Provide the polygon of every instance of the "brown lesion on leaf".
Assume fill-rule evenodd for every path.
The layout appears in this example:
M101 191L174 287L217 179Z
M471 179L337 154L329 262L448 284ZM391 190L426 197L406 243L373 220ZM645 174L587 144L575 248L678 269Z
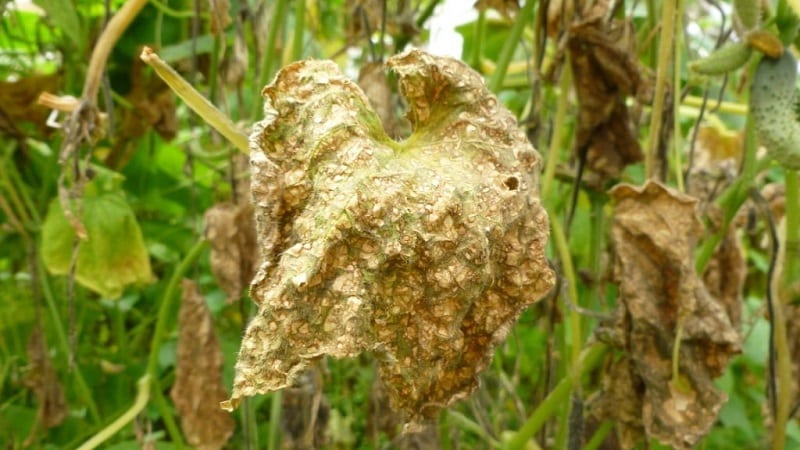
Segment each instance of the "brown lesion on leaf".
M252 192L262 261L251 287L251 296L262 307L246 332L237 364L232 400L225 406L235 406L241 397L288 387L320 356L352 357L367 351L375 356L392 405L412 421L435 417L440 409L470 394L477 385L476 375L489 364L494 347L504 339L518 315L552 288L555 279L544 254L549 229L547 216L538 199L539 156L516 125L516 120L487 90L481 77L462 62L413 50L390 59L386 64L398 74L400 90L410 103L409 117L415 133L398 143L386 137L379 118L358 86L345 78L331 61L303 61L287 66L265 90L265 120L255 125L251 141Z

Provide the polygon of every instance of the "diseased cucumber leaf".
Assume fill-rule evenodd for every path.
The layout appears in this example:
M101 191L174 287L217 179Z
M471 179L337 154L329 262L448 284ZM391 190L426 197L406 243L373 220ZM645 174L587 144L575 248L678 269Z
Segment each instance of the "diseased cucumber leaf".
M139 225L118 184L109 181L108 177L99 177L87 185L83 201L81 218L89 238L79 243L76 266L76 280L82 285L104 297L119 298L125 286L137 283L148 283L153 279L150 262ZM45 265L50 272L57 275L68 275L75 232L66 217L59 201L55 199L51 202L42 230L42 254Z

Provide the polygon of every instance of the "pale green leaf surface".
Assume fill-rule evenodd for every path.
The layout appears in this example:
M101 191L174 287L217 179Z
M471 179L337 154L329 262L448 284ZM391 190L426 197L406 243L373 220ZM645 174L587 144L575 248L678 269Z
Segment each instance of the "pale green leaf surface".
M132 210L119 191L109 191L91 196L87 195L83 200L83 210L82 219L88 234L88 240L82 241L78 251L76 267L76 280L82 285L104 297L117 298L122 294L124 287L130 284L147 283L153 280L149 258L140 229ZM51 203L42 231L42 256L47 269L54 274L63 275L69 273L70 260L75 233L66 218L58 201L54 199Z

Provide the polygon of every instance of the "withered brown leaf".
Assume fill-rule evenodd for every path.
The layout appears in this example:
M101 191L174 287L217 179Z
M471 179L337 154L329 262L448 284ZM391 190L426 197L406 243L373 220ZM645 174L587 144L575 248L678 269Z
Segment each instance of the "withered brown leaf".
M25 440L25 446L32 445L37 438L38 431L43 428L45 430L52 428L62 423L66 417L68 412L66 398L61 384L49 358L44 335L40 323L33 330L28 342L27 350L29 362L23 383L26 387L33 391L38 406L35 426L32 428L30 436Z
M258 259L258 249L256 244L255 225L252 206L247 203L235 204L227 202L215 205L205 212L205 235L211 247L210 258L211 270L220 286L227 293L227 302L232 303L240 299L244 289L248 286L255 273L255 269Z
M309 449L324 448L326 444L326 434L330 412L330 407L327 400L322 391L322 373L317 365L302 373L293 387L285 389L281 398L281 415L280 420L282 432L282 448L287 450L296 449Z
M636 133L632 126L625 100L627 96L635 95L645 87L633 46L633 25L628 21L612 20L608 21L596 14L570 26L567 40L575 88L579 104L578 128L575 139L576 156L586 154L587 168L608 177L616 178L627 165L640 161L643 157Z
M179 337L177 351L176 378L170 394L179 414L181 427L188 443L202 450L216 450L222 448L233 433L234 425L232 417L214 406L216 401L221 401L227 397L227 393L222 384L222 356L213 321L204 299L194 281L184 280L182 284L183 290L179 319Z
M233 22L229 15L230 5L229 0L209 0L210 19L209 24L210 30L213 35L217 36L223 33L228 26Z
M627 397L629 404L606 411L614 417L637 406L635 402L641 402L641 424L646 434L679 449L691 448L712 426L726 398L713 384L713 378L720 375L732 356L740 351L741 335L733 325L730 308L724 301L713 298L694 270L692 249L703 229L695 213L696 200L651 180L641 188L624 185L617 186L611 192L616 202L612 235L616 250L615 277L619 285L619 300L616 327L630 362L624 362L630 373L632 390L625 395L611 389L604 393L620 401ZM679 358L679 380L673 380L672 355L678 328L682 329ZM633 431L639 426L629 413L618 419Z
M37 103L37 99L42 92L58 92L62 82L62 75L57 73L48 75L30 75L15 81L0 81L0 133L9 135L15 138L26 138L25 129L18 126L24 122L28 122L37 127L39 138L47 135L53 130L46 125L50 109Z
M350 358L366 351L375 355L393 406L413 420L435 416L441 408L471 393L477 385L476 376L490 361L494 347L505 338L518 314L552 288L555 279L543 253L550 228L537 191L540 157L516 125L516 120L487 89L481 76L461 62L413 50L388 59L388 66L398 74L401 91L408 102L413 133L406 141L396 142L387 137L365 94L330 61L304 61L288 65L265 90L265 119L255 125L251 140L252 189L262 261L251 288L251 296L260 306L259 314L249 325L239 354L232 398L224 407L235 407L240 398L287 387L313 361L325 355Z

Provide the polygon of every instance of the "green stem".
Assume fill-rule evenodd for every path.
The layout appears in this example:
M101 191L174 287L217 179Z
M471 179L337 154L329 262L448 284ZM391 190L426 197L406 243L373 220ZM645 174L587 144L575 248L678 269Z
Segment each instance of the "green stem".
M567 285L569 300L573 305L578 305L577 277L575 272L566 237L559 221L555 218L551 218L551 225L552 234ZM571 372L578 372L581 370L577 366L580 361L582 342L582 335L580 314L575 307L569 307L569 328L571 343Z
M559 92L556 112L553 124L553 132L546 156L547 159L545 169L542 178L542 191L541 198L547 200L551 190L562 146L563 139L566 129L566 118L569 102L569 92L572 81L571 66L567 64L562 71L560 77L558 91Z
M473 50L471 56L471 66L476 69L480 67L482 56L482 44L485 27L485 11L481 10L475 23L474 40Z
M169 404L163 394L161 384L158 379L152 378L150 387L154 402L160 413L165 425L167 432L171 439L171 443L179 450L183 449L185 445L180 429L175 421ZM149 378L149 373L144 376Z
M781 283L785 292L789 293L796 298L783 298L785 304L796 300L798 284L800 279L800 171L786 169L785 174L785 221L785 239L783 247L785 252L783 262Z
M39 260L37 265L38 275L47 306L50 313L53 326L61 352L67 358L70 353L70 346L54 297L53 293L46 274L44 270L44 265L40 252L38 256ZM80 369L79 364L75 364L72 371L76 385L76 391L79 398L87 407L91 418L94 423L100 423L101 421L98 408L92 396L92 392L85 380ZM41 244L36 246L41 249Z
M277 0L264 49L263 62L258 84L256 89L260 89L267 85L273 70L275 58L275 47L278 35L286 19L287 8L288 0ZM254 103L254 109L251 117L261 117L262 104L259 100Z
M718 232L703 240L702 245L696 254L695 267L697 273L702 274L720 242L727 232L729 224L749 195L749 190L752 185L756 175L768 167L770 163L769 158L756 159L757 146L752 118L748 117L745 127L744 158L743 171L733 184L726 189L715 202L725 214L722 224Z
M525 4L518 13L517 18L513 25L505 42L498 58L495 72L492 75L488 83L488 87L490 91L497 93L502 85L509 65L522 35L524 28L532 18L534 7L538 2L531 0L527 0Z
M41 223L41 218L34 203L33 203L28 192L28 186L23 181L19 173L17 168L14 164L10 164L8 171L11 181L22 198L23 201L27 207L27 209L31 216L34 225L38 228Z
M671 50L674 43L676 4L678 0L663 0L661 14L662 24L659 43L658 60L653 106L649 131L649 138L645 158L645 173L648 178L654 178L655 162L655 157L658 150L666 92L666 80L669 73L669 65L672 54Z
M798 182L798 172L793 170L786 170L785 176L786 192L786 209L785 224L782 228L784 232L782 247L783 254L778 263L782 265L779 269L781 274L780 278L773 281L771 288L773 297L773 310L774 342L777 377L777 385L774 393L777 403L771 450L784 450L786 440L786 429L793 400L796 397L792 395L792 356L789 348L786 321L783 311L784 306L790 303L793 294L792 285L800 280L796 271L798 267L797 254L800 243L800 198L800 186Z
M681 192L685 192L682 162L682 146L681 142L682 138L680 122L681 118L679 113L681 101L681 83L682 32L677 32L675 35L675 41L673 45L674 56L673 61L673 93L672 97L673 101L673 141L671 146L672 150L674 171L677 185L677 189ZM682 30L682 18L684 2L678 1L674 29L678 30Z
M158 353L165 339L169 324L173 322L172 306L177 295L178 284L185 274L189 270L206 247L208 241L200 240L192 247L171 276L160 302L156 327L151 341L149 358L145 377L152 379L150 387L153 391L154 398L165 422L168 431L175 445L179 448L183 448L183 440L166 401L163 396L158 379Z
M418 16L416 20L417 29L418 28L422 29L424 27L425 23L432 15L435 10L436 6L440 3L440 0L433 0L428 2L428 3Z
M149 358L147 368L147 373L155 380L158 375L158 354L166 336L168 325L174 321L171 312L177 289L180 281L206 248L207 244L206 240L200 240L192 247L176 269L169 280L163 296L160 302L156 327L151 341Z
M582 450L596 450L604 442L606 438L613 429L615 425L614 421L604 421L597 429L590 439L584 446Z
M292 60L295 61L301 60L303 56L305 24L305 0L295 0L295 18L292 53Z
M278 450L279 446L280 429L279 425L280 421L280 416L282 413L282 391L276 391L272 393L270 412L269 434L268 441L268 450Z
M478 424L462 414L455 410L452 409L447 411L447 421L453 425L466 431L473 433L481 439L492 448L496 449L501 447L500 442L493 438Z
M536 434L548 419L552 416L563 410L563 406L567 403L574 383L579 377L569 375L562 378L556 386L540 404L506 446L506 450L522 450L526 448L527 441ZM580 368L585 372L590 371L600 363L608 350L608 347L603 344L595 344L582 351Z
M606 195L597 193L590 193L591 211L591 240L589 248L589 256L590 268L594 281L591 285L587 298L591 301L595 302L595 306L599 308L603 306L600 297L600 288L603 276L602 272L603 268L602 260L605 234L605 218L604 209L606 201Z
M133 420L145 407L149 398L149 386L150 380L149 375L146 374L137 381L137 395L131 407L118 418L95 435L79 447L78 450L92 450L104 442L115 434L127 424Z
M786 437L786 429L789 413L794 396L790 395L792 389L791 356L789 351L785 318L783 312L783 303L777 294L780 290L779 283L776 279L773 283L773 310L774 342L777 377L776 389L772 394L776 396L777 404L774 420L771 450L784 450Z

